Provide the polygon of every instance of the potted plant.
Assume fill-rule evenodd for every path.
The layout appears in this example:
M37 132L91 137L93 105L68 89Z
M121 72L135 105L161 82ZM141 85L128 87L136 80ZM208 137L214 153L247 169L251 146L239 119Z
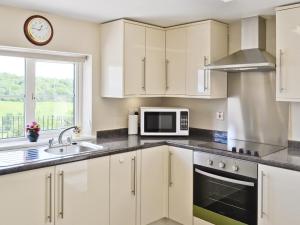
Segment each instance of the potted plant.
M27 125L26 129L27 135L28 140L31 142L37 142L39 136L40 126L37 122L33 121L35 122L31 122L33 123Z

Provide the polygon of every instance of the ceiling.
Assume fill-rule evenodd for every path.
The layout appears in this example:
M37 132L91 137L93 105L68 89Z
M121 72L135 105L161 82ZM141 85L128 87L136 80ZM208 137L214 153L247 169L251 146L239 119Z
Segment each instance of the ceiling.
M50 13L85 20L96 22L103 22L120 18L129 18L140 21L163 26L169 26L193 21L197 21L207 19L215 19L227 22L237 20L241 18L258 15L269 15L274 14L274 8L281 5L293 3L298 1L292 0L206 0L0 0L0 4L19 7L27 9Z

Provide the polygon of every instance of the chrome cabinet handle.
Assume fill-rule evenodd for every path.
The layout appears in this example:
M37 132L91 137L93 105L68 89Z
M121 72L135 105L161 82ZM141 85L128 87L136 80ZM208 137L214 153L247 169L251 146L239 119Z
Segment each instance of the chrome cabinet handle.
M48 211L49 209L48 213L49 213L47 217L47 218L50 224L51 222L52 224L52 173L50 173L47 178L48 178L49 183L48 181L49 188L48 191L49 189L49 207Z
M136 195L136 157L134 156L131 160L131 169L132 173L131 186L131 193L134 195Z
M61 199L59 200L61 200L60 205L60 210L59 215L63 220L64 216L64 171L61 171L59 175L60 177L61 187L59 188L61 188L60 192L61 190L61 196L60 194Z
M169 60L166 60L165 64L166 76L166 90L170 89L169 88L168 83L168 70Z
M195 172L202 175L215 179L223 181L228 182L235 184L237 184L245 186L253 187L256 185L252 182L248 182L225 177L216 175L214 174L208 173L204 171L197 169L195 169Z
M263 218L264 214L265 214L263 209L264 207L264 201L263 203L264 197L264 193L263 195L264 191L264 177L266 176L262 170L261 173L261 205L260 218Z
M207 77L207 71L204 67L204 91L208 90ZM205 55L204 58L204 66L208 65L207 64L207 61L208 59Z
M169 186L170 188L173 184L172 177L172 159L173 153L169 152L169 156L168 161L169 159L168 164L168 176Z
M282 71L282 61L283 51L281 48L279 51L279 86L280 92L283 92L285 90L283 86L283 82Z
M143 64L143 84L142 88L145 92L146 88L146 58L145 56L142 60Z

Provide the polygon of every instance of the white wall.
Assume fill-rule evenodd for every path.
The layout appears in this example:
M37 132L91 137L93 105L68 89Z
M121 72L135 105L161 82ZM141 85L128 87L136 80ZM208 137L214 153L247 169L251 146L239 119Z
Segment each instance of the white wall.
M291 103L290 106L290 110L289 131L289 140L291 140L300 141L300 103ZM275 17L269 17L266 21L267 33L266 31L267 37L267 43L266 48L268 52L275 56L276 54L276 21ZM230 41L229 45L230 47L229 51L232 52L236 51L236 50L240 49L240 24L241 23L238 22L230 24Z
M226 131L227 127L226 113L227 111L227 100L210 100L167 98L123 99L106 99L100 97L100 28L99 24L80 21L49 14L39 13L31 11L9 7L0 6L0 28L1 32L0 39L0 45L30 48L81 53L89 54L93 56L92 81L92 119L93 131L101 130L122 128L127 127L127 118L128 110L134 110L141 106L183 106L191 109L191 126L200 128ZM54 27L54 37L51 43L43 47L37 47L31 44L25 37L23 33L23 25L26 19L33 14L40 14L46 16L52 23ZM291 108L290 128L289 137L292 140L300 140L300 103L292 103ZM240 22L230 24L229 31L230 36L229 45L229 52L231 53L240 49ZM275 17L267 19L267 50L275 55ZM225 112L225 121L217 121L215 114L219 111Z
M177 107L175 106L185 107L190 109L190 127L197 128L212 130L227 131L227 118L226 114L227 110L227 99L213 100L190 99L174 98L166 98L162 100L164 106ZM216 120L216 112L224 112L224 120Z
M190 123L191 127L195 127L205 129L217 130L226 131L227 129L227 100L209 100L187 99L180 99L172 98L170 99L163 99L163 104L170 106L180 106L187 107L191 109L191 119ZM289 140L293 140L300 141L300 103L291 103L290 106L289 138ZM229 24L229 52L230 54L237 51L241 49L241 26L240 21ZM268 17L266 21L266 25L267 29L266 33L267 37L267 41L266 45L267 51L273 55L276 55L276 21L275 17ZM216 120L216 112L221 111L225 112L225 121L220 121Z
M51 50L69 52L82 53L92 55L93 62L92 73L92 119L93 131L109 129L122 128L127 127L127 119L128 109L132 110L137 108L141 105L151 106L152 105L160 105L161 100L159 98L155 99L130 99L126 100L110 99L104 99L100 97L100 25L95 23L85 22L54 15L36 12L10 7L0 6L0 28L1 32L0 39L0 45L29 48L36 48L46 50ZM28 17L35 14L40 14L45 16L52 22L54 29L54 37L50 44L43 47L38 47L31 44L26 38L23 32L23 24Z

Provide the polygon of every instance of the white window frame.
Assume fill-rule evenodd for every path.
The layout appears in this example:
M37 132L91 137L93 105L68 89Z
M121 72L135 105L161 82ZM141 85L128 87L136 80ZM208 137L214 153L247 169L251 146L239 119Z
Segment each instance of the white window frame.
M10 49L3 51L2 47L0 45L0 55L6 56L19 57L24 58L25 62L25 84L24 107L24 130L26 127L26 125L35 120L35 68L36 62L48 62L67 63L71 63L75 65L74 72L74 124L79 126L82 122L82 107L83 80L84 62L87 58L87 56L79 54L67 53L63 53L53 52L56 54L48 54L51 52L45 51L34 51L32 52L22 49L22 51L17 51L14 47L12 52ZM56 137L60 131L59 129L57 130L41 131L40 135L40 139L52 137ZM26 140L26 131L24 131L25 136L14 138L0 139L1 143ZM39 58L35 57L37 56L42 56Z

